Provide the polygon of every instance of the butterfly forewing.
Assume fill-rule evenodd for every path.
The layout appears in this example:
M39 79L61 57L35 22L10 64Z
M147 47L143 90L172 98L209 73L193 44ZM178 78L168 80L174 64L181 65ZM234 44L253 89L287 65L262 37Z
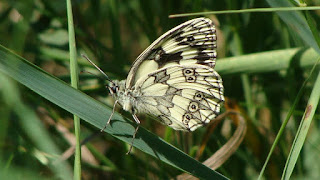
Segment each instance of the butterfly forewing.
M145 75L153 72L159 69L176 65L199 64L209 66L213 68L215 64L216 54L216 29L211 20L204 18L197 18L186 22L172 29L160 37L149 46L135 61L129 72L126 82L126 88L131 89L139 79Z

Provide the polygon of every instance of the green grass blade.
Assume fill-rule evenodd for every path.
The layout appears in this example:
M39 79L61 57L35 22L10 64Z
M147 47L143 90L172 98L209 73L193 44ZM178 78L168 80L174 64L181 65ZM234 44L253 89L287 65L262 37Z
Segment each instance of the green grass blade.
M320 72L319 72L311 94L304 114L294 141L288 158L286 164L285 168L283 172L282 179L290 179L290 177L292 173L298 158L300 154L300 152L304 144L309 128L313 118L314 118L315 111L319 102L320 96Z
M70 61L71 86L74 87L72 88L78 89L78 83L79 79L78 74L78 68L77 59L76 46L74 28L73 18L71 0L67 0L66 2L67 6L68 27L69 41ZM81 152L80 131L80 118L76 115L74 113L74 120L75 136L76 140L75 151L74 172L74 180L80 180L81 178Z
M287 7L269 8L257 8L247 9L231 10L213 11L206 12L188 13L178 14L170 15L169 18L183 17L194 16L217 14L230 14L249 13L259 13L272 12L285 11L310 10L320 10L320 7L318 6L315 6L311 7Z
M299 62L299 67L303 68L304 67L311 67L316 63L318 55L317 52L312 49L304 50L300 48L294 48L292 49L278 50L272 51L245 55L234 57L219 59L215 68L219 74L223 74L246 73L263 73L268 72L277 71L289 68L290 63L295 55L301 51L301 58Z
M64 109L72 113L77 115L84 120L100 129L105 125L107 119L111 113L111 109L99 102L79 91L75 89L58 79L48 74L39 68L11 52L0 45L0 71L10 76L50 101ZM148 154L149 154L177 168L190 173L202 179L226 179L224 176L214 171L172 146L153 134L141 127L138 132L133 146ZM117 138L130 144L135 128L135 124L125 119L117 113L115 113L111 122L110 126L107 127L105 131Z

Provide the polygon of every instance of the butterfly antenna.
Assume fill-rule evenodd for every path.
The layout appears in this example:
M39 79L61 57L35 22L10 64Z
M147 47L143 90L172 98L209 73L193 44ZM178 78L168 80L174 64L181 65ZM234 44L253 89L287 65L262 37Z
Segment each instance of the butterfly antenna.
M113 82L100 68L87 57L86 55L82 54L82 58L83 57L88 61L97 69L104 75L109 82L113 83Z
M80 73L82 74L83 73L87 73L92 75L96 77L97 78L102 79L100 80L105 80L105 78L102 78L102 77L95 74L91 72L85 70L81 70Z

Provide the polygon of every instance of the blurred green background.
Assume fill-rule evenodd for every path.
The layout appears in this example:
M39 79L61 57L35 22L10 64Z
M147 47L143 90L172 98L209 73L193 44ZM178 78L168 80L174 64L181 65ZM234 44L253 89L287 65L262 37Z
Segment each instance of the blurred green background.
M292 48L300 48L290 62L288 68L269 70L246 71L231 73L221 72L225 88L225 96L235 102L242 110L245 115L248 126L248 133L238 151L217 171L232 179L256 179L259 174L281 125L306 78L311 77L277 147L274 152L264 174L266 179L280 179L291 147L312 89L319 68L315 69L315 74L310 75L311 65L302 66L299 62L306 48L317 48L314 38L297 27L306 28L296 20L305 17L300 13L297 18L294 14L281 14L273 13L253 13L206 15L216 24L218 31L218 61L222 61L226 58L233 57L235 61L243 55L264 52L262 55L256 54L255 58L262 59L266 56L272 56L275 50L288 50ZM140 53L160 35L177 25L193 17L168 19L169 14L268 7L293 4L295 1L279 1L249 0L245 1L191 0L164 1L150 0L94 0L90 1L78 0L72 1L77 47L78 52L86 54L113 79L125 79L131 64ZM11 179L68 179L68 175L72 174L73 156L63 161L61 170L53 170L48 164L57 163L56 159L74 143L74 132L72 115L0 72L0 172L9 172ZM0 4L0 44L4 46L53 75L69 83L68 27L65 1L26 0L22 1L2 0ZM128 149L128 144L122 142L105 133L92 139L84 148L82 153L82 179L167 179L176 177L182 172L138 150L134 150L130 155L125 155ZM318 108L291 179L320 179L320 113ZM176 132L145 116L140 116L144 127L194 158L201 142L205 135L206 127L191 133ZM80 90L93 97L107 104L111 107L113 103L103 81L89 73L80 73ZM199 161L204 161L223 145L232 134L233 128L231 120L224 120L210 137L205 150ZM81 139L84 139L100 131L82 120ZM88 62L79 57L79 69L101 76ZM313 19L319 29L320 11L310 11ZM55 150L56 154L48 154L40 149L45 146ZM319 0L309 0L308 5L320 5ZM124 112L118 107L117 111L130 118L130 113Z

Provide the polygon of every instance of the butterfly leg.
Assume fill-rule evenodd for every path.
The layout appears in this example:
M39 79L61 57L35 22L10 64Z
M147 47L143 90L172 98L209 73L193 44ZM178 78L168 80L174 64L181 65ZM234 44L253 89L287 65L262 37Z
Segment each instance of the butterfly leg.
M114 103L113 109L111 114L107 122L103 128L102 127L101 132L103 132L110 123L112 117L115 111L115 109L116 105L118 101L117 99Z
M134 119L137 124L137 126L133 135L131 142L130 147L127 153L126 152L127 155L130 154L131 150L132 150L133 144L135 137L140 125L140 121L136 115L134 114L132 115Z

